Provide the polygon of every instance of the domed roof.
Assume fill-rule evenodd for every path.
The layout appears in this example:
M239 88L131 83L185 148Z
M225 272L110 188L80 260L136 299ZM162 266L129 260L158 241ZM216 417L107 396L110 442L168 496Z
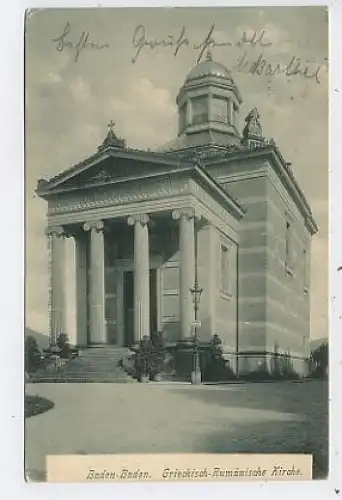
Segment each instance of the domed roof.
M194 80L205 77L212 76L217 78L221 78L226 80L233 81L231 74L227 68L223 64L213 61L210 51L207 54L206 60L198 64L190 71L185 80L185 83L189 83Z

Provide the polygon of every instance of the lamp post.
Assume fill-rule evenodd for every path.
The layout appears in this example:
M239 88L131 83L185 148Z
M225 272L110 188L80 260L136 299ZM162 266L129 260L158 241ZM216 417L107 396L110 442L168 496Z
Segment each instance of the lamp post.
M198 316L199 305L202 292L203 292L203 288L200 287L196 275L194 286L190 290L194 306L194 324L193 347L193 366L191 374L191 382L193 385L197 385L201 384L201 378L200 359L199 354L197 333L197 329L199 325Z
M197 385L201 384L201 378L200 359L199 354L197 333L197 329L200 325L198 318L198 313L200 301L203 289L199 284L198 279L198 257L197 234L197 228L195 226L195 279L194 286L190 290L194 306L193 343L193 365L191 375L191 382L193 385Z

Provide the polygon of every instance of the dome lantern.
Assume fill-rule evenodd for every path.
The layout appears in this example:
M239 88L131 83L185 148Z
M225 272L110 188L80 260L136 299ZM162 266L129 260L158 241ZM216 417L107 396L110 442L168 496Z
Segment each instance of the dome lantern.
M212 53L208 51L204 60L194 66L186 77L177 97L177 102L179 119L178 136L191 136L191 142L200 144L204 141L211 143L215 142L214 135L219 136L223 145L234 145L239 143L241 139L238 131L239 109L242 99L238 89L229 70L222 64L213 60Z

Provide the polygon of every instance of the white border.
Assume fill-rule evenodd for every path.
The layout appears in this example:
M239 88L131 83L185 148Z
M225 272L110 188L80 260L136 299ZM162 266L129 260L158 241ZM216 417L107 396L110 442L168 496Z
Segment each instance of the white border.
M142 484L121 485L114 484L78 485L24 484L23 468L23 357L24 305L23 288L24 256L23 175L24 153L23 147L24 71L23 63L24 43L23 28L25 8L71 7L68 1L34 1L30 6L26 0L9 0L1 2L0 30L1 72L0 90L1 100L0 124L1 160L0 206L1 214L0 274L1 278L0 323L1 346L0 379L1 383L0 402L0 467L1 489L5 497L34 498L74 498L76 494L82 494L84 498L113 497L113 495L138 496L140 500L155 497L171 498L175 495L196 496L198 500L211 495L226 497L235 495L240 499L259 495L263 498L278 499L307 495L311 498L342 498L342 491L338 495L335 489L342 489L342 481L339 473L342 469L341 443L342 439L341 425L342 419L341 402L342 352L341 328L342 318L342 270L338 273L337 268L342 265L342 206L340 193L342 184L341 163L342 71L342 0L334 0L327 2L330 7L331 39L331 155L330 159L331 175L331 246L330 291L331 370L333 377L331 384L331 425L330 476L328 480L308 483L228 484L204 483L200 484ZM179 1L116 2L104 1L97 5L92 1L73 0L72 7L121 6L213 6L209 1ZM262 6L281 5L325 5L321 1L281 2L264 1ZM236 2L216 1L215 5L241 5L257 6L258 2L254 0Z

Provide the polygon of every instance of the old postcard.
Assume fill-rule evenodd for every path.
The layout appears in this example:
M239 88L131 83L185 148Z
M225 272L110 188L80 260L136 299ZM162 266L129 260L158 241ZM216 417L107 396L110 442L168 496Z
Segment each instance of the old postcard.
M328 9L321 7L226 8L174 8L48 9L27 11L25 25L26 171L25 472L26 481L247 481L319 479L328 476L328 258Z

